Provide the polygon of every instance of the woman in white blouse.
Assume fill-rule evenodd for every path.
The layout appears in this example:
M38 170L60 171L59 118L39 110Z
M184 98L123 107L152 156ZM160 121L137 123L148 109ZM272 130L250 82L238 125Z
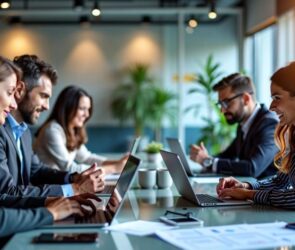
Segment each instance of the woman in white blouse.
M121 171L126 161L127 156L125 156L119 160L106 160L106 158L96 154L92 153L86 148L85 144L87 140L87 135L85 127L85 124L91 116L92 112L92 98L86 91L76 86L69 86L62 91L58 97L51 114L47 120L38 131L34 146L35 151L43 162L54 168L66 171L75 172L80 172L88 168L92 164L96 162L99 166L103 166L106 174L117 172Z

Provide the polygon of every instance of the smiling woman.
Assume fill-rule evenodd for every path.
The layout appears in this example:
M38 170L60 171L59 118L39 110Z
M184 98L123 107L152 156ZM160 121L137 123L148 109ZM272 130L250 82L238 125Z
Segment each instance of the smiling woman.
M106 160L105 157L92 153L86 148L85 144L87 140L87 135L85 125L92 115L92 105L93 107L92 97L84 90L76 86L69 86L62 91L58 97L51 114L47 120L38 131L34 146L35 151L41 160L53 168L74 172L80 172L88 168L91 164L96 163L104 167L105 173L120 172L125 164L126 160L126 156L119 160Z
M16 109L17 105L15 100L14 95L16 89L17 83L21 78L21 70L16 66L9 60L0 56L0 124L3 125L7 116L10 111Z

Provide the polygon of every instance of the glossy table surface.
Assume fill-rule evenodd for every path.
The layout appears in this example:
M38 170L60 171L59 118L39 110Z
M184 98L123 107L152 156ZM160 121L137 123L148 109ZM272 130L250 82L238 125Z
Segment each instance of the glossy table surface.
M204 226L211 226L235 224L248 223L260 223L280 221L290 222L295 221L295 212L291 210L280 209L268 206L255 205L251 206L229 207L209 207L205 208L199 207L180 197L175 187L175 185L168 189L153 189L147 190L136 188L130 189L117 218L117 222L133 221L138 219L145 220L157 221L159 217L163 215L167 209L181 212L188 211L192 212L194 216L204 221ZM105 229L83 229L76 228L72 229L40 229L16 234L8 243L4 249L8 250L27 249L81 249L150 249L176 249L175 247L153 236L143 237L133 236L118 232L109 232ZM32 244L32 238L43 232L94 232L99 232L99 241L95 244ZM212 183L206 183L198 184L192 182L194 188L203 193L214 194L216 184ZM291 249L286 247L283 249Z

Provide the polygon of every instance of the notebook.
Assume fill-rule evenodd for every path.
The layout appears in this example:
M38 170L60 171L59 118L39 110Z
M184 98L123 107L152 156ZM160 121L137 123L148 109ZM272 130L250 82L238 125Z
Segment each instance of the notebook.
M221 176L221 174L218 174L210 172L193 172L191 167L190 166L186 156L180 142L177 138L166 138L167 141L170 148L172 152L178 155L179 155L180 158L186 172L188 176L193 177L208 177Z
M45 227L57 227L64 228L71 227L69 228L76 227L102 227L106 226L111 225L118 213L123 203L123 201L130 186L140 163L139 159L131 155L130 155L119 178L117 183L104 209L97 209L96 214L90 217L81 218L72 216L64 220L59 221L50 226Z
M241 201L228 199L224 200L211 195L203 194L199 193L195 193L191 185L181 160L177 154L162 150L160 152L165 163L176 187L179 193L186 199L201 207L217 206L250 205L254 202L250 201Z

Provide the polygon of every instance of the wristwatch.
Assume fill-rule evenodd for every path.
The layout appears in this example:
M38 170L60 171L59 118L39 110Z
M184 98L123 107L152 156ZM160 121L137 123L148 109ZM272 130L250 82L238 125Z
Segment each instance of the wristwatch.
M209 157L205 159L202 164L205 168L208 168L212 166L213 164L214 158L213 157Z

